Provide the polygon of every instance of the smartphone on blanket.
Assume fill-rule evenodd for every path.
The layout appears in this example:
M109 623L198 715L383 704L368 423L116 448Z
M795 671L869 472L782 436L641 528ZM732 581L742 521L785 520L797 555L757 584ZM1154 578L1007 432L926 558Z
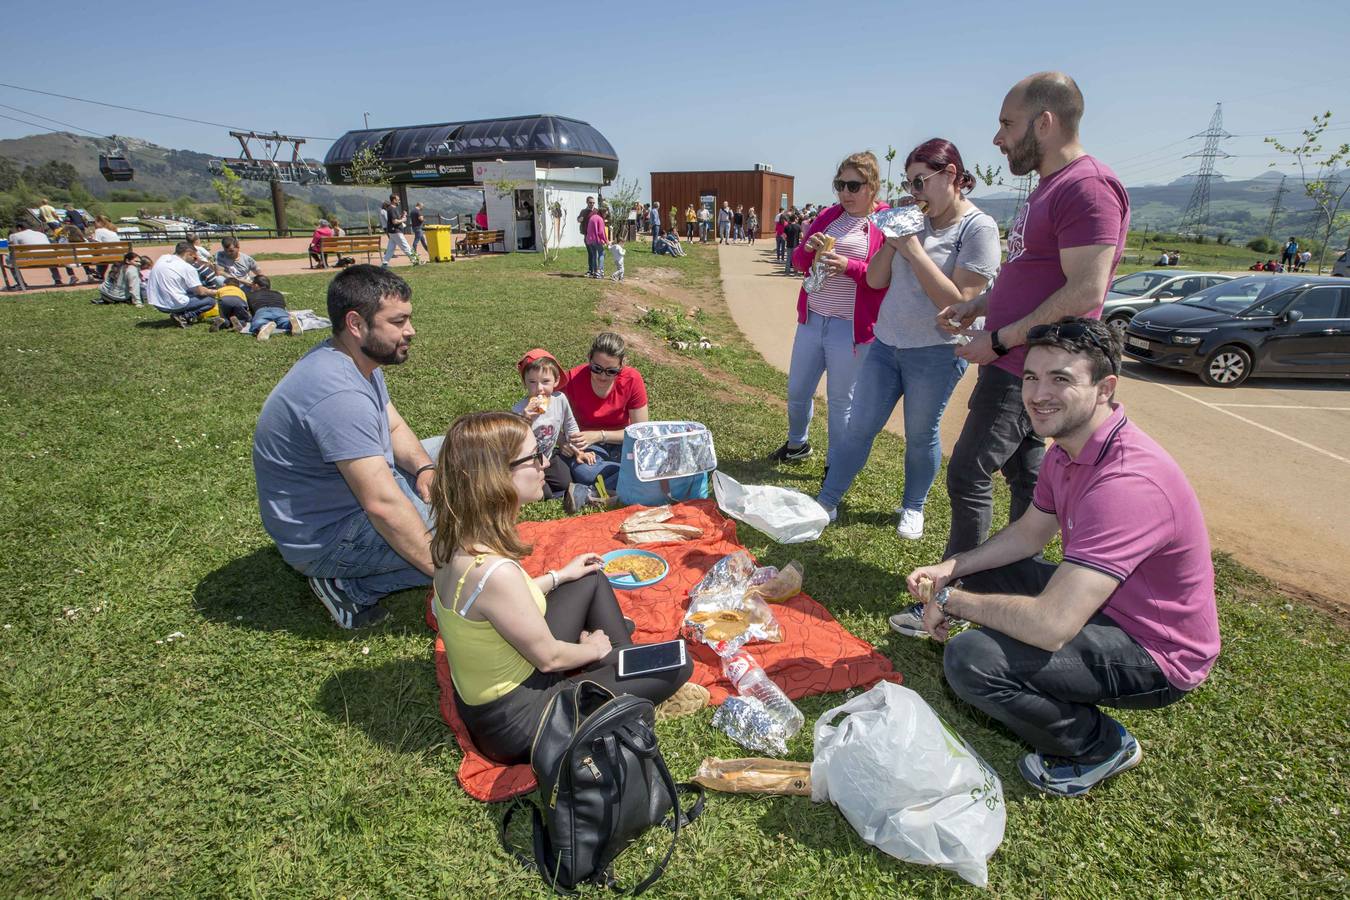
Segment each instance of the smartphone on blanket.
M682 667L686 661L686 646L682 638L655 644L636 645L620 650L617 673L619 678L637 677L675 669Z

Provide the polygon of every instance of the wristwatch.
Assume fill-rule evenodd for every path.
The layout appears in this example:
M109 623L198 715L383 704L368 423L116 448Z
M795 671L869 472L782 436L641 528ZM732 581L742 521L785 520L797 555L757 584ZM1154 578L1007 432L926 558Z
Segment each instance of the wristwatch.
M991 347L998 357L1002 357L1006 355L1010 352L1009 348L1003 345L999 338L998 329L995 329L991 334Z
M934 597L934 602L941 612L946 615L946 608L949 600L951 589L949 586L944 586Z

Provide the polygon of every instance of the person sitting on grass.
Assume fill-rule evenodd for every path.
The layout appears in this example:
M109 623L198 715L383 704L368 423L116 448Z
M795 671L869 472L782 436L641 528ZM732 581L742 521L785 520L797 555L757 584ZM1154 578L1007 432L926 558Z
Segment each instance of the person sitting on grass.
M277 384L263 405L255 431L253 457L261 519L286 563L308 578L312 590L340 628L350 629L376 625L389 614L378 602L390 593L429 584L434 570L430 550L432 458L441 438L420 442L390 400L381 367L405 362L413 339L411 287L398 275L373 265L353 265L338 275L327 286L327 311L335 334L308 351Z
M215 265L228 284L239 285L253 282L262 273L255 259L249 255L242 252L238 239L233 236L227 236L221 240L221 251L215 254Z
M176 245L173 253L165 254L157 259L151 271L146 287L146 298L149 305L169 315L173 322L184 329L196 323L203 314L216 306L220 290L202 285L196 265L196 251L191 241L180 241Z
M100 287L99 295L90 302L97 304L110 304L125 303L140 307L142 303L140 295L141 285L138 254L134 252L127 252L120 262L108 266Z
M618 651L632 645L632 623L624 618L597 553L582 553L559 568L532 577L520 563L532 551L515 529L522 505L540 500L545 489L546 458L524 417L503 411L463 415L450 426L437 459L432 501L436 524L431 552L436 562L433 609L446 650L457 710L478 750L498 763L513 764L528 761L541 713L557 692L582 680L597 682L615 694L632 694L659 704L673 698L667 712L690 712L702 705L686 702L703 690L687 683L692 671L692 658L678 669L619 680L617 672Z
M217 288L225 285L227 281L212 261L212 255L200 235L193 234L188 237L196 253L194 266L198 272L201 283L208 287Z
M1099 320L1068 318L1028 330L1021 398L1037 434L1056 441L1044 461L1030 508L987 542L936 565L915 569L906 579L910 593L926 601L922 620L928 634L945 641L954 618L981 624L948 640L942 665L949 685L958 696L1007 727L1033 748L1018 765L1022 776L1039 791L1073 797L1142 761L1141 746L1128 729L1098 708L1152 709L1175 703L1205 680L1219 654L1220 640L1209 539L1199 500L1176 461L1130 421L1114 398L1120 370L1121 337ZM1054 566L1039 555L1058 533L1063 537L1063 562Z
M272 290L270 280L267 276L260 274L255 277L253 289L247 292L247 300L250 317L249 333L254 334L257 340L265 342L276 332L297 336L303 332L298 318L287 310L285 298L281 292Z
M580 434L580 429L574 416L567 395L562 391L567 382L567 375L553 355L540 347L529 351L518 361L517 367L527 395L512 407L512 412L523 416L529 421L538 446L546 454L545 499L561 498L568 513L576 511L571 505L573 498L568 489L572 483L571 471L567 460L557 450L560 443L570 447ZM596 455L588 451L579 450L573 453L578 462L594 464Z
M590 349L588 362L569 371L563 387L581 431L563 451L590 450L594 454L589 461L574 455L570 463L573 482L571 508L579 509L599 498L602 487L605 496L612 496L617 489L624 430L630 424L648 421L648 401L645 383L637 369L625 365L626 343L618 333L606 332L596 336Z

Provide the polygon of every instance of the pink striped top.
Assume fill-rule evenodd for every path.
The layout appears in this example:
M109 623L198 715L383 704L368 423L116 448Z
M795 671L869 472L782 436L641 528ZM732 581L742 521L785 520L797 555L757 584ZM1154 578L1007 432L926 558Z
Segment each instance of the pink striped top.
M823 316L853 319L857 287L857 283L845 273L828 277L820 289L808 296L808 310ZM843 212L823 232L836 239L835 253L854 259L866 261L868 250L868 237L865 229L866 217L856 217Z

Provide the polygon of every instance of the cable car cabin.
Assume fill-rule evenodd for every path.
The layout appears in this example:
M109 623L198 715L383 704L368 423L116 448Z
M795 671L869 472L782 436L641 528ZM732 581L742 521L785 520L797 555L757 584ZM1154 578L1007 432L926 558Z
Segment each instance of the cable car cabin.
M129 181L133 179L133 169L126 157L115 155L99 155L99 170L106 181L113 182Z

